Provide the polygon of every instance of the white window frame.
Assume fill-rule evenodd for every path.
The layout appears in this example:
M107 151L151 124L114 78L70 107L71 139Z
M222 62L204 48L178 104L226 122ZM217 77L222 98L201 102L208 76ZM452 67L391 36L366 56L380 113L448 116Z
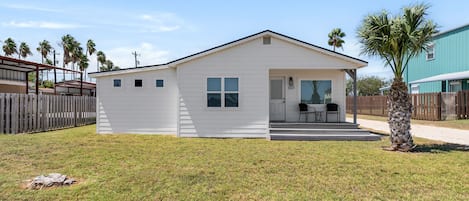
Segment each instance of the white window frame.
M298 99L300 103L301 101L301 82L304 81L331 81L331 102L329 103L335 103L334 101L333 90L334 84L334 80L332 79L319 79L309 78L305 78L303 79L299 79L298 84ZM321 103L319 104L312 104L315 105L325 105L328 103Z
M435 43L429 43L427 46L426 56L426 60L429 61L434 60L435 58ZM427 50L431 49L431 51L429 51ZM430 58L429 55L432 55Z
M411 94L419 94L420 92L420 85L418 84L412 84L411 87Z
M205 99L204 104L206 109L209 110L239 110L241 107L241 95L240 84L241 80L239 76L219 76L216 75L212 76L208 76L206 77L204 82L205 86L205 93L204 95ZM209 107L208 105L208 101L207 97L209 93L220 93L221 99L221 106L219 107ZM233 93L237 93L238 95L238 106L236 107L225 107L225 94L229 93L227 94ZM225 78L237 78L238 80L238 90L236 91L225 91ZM208 83L207 83L209 78L220 78L221 80L221 86L220 91L208 91Z
M114 88L122 88L123 82L123 81L124 80L120 79L115 78L117 79L112 79L113 87ZM120 86L115 86L114 82L116 81L114 80L120 80Z
M161 88L165 88L166 86L166 80L163 78L156 78L154 84L155 84L155 88L159 88L157 89ZM163 82L163 86L162 87L158 87L157 84L157 80L162 80Z

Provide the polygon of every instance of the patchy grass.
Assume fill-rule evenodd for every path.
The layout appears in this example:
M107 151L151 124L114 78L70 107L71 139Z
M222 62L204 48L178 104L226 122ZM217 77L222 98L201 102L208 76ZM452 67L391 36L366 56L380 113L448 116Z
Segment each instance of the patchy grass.
M424 125L442 127L453 128L458 129L469 130L469 119L461 120L456 120L438 121L434 121L418 120L412 119L411 122L413 124L420 124ZM387 117L378 116L366 115L357 115L357 118L380 121L387 122ZM354 117L350 114L347 114L347 117L351 118Z
M151 135L96 135L94 126L83 127L30 135L0 135L0 200L257 200L469 200L469 153L466 147L436 143L428 140L416 139L419 146L415 153L400 153L383 151L380 147L389 145L387 140L375 142L343 142L323 141L315 142L269 141L262 139L193 139ZM62 173L78 179L81 183L68 187L54 188L46 190L26 190L21 188L22 181L36 176L54 172Z

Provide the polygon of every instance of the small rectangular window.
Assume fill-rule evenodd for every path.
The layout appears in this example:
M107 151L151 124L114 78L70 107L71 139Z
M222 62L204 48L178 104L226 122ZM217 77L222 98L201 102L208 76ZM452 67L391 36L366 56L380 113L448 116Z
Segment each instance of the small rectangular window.
M121 87L121 79L114 79L113 82L113 86L116 87Z
M135 79L135 87L142 87L143 85L143 81L140 79Z
M156 87L164 87L164 81L162 80L156 80Z
M434 43L432 43L428 45L426 49L426 60L431 60L435 59L435 47Z
M269 36L264 36L263 39L263 44L266 45L270 45L271 43L271 37Z

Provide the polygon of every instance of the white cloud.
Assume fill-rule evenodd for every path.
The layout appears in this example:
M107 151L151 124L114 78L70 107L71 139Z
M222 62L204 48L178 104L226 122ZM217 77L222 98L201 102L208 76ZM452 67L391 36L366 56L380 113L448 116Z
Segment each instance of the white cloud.
M137 18L145 22L146 23L141 26L142 27L141 31L144 32L168 32L177 30L183 27L184 23L184 21L179 17L175 14L173 13L163 12L165 13L147 14L143 14L138 16Z
M64 12L61 10L59 10L47 8L30 5L20 4L6 4L8 5L3 5L3 7L14 9L23 10L41 11L42 12L56 12L54 13Z
M151 20L154 18L150 15L146 14L143 15L142 16L141 14L140 19L145 20Z
M54 29L71 29L83 27L85 26L74 24L70 24L53 22L41 21L25 21L23 22L12 21L8 22L5 22L1 24L4 26L10 27L25 28L35 28Z
M140 61L139 67L140 66L152 65L165 63L168 61L168 57L169 51L159 50L150 43L143 43L136 47L121 47L105 51L107 58L111 60L116 65L122 68L135 67L135 61L132 52L136 51L139 55L136 59Z

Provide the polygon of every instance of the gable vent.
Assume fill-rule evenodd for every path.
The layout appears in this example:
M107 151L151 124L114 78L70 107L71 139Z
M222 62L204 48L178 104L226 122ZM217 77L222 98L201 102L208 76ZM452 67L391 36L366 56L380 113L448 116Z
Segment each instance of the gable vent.
M269 36L264 36L263 39L263 44L266 45L270 45L271 43L271 37Z

